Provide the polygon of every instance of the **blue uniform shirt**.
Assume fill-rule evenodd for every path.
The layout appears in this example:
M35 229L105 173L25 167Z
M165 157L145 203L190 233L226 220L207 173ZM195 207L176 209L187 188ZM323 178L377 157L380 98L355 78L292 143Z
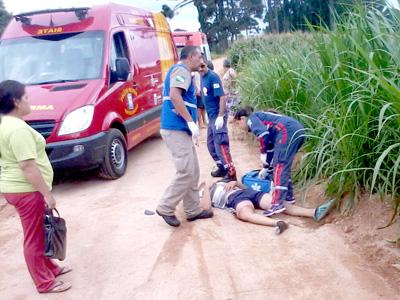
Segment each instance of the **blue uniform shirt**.
M278 114L267 112L253 112L249 117L247 123L249 129L253 134L257 136L257 137L260 142L261 149L261 153L266 153L267 150L271 148L271 144L274 144L277 131L274 126L281 122L284 117Z
M172 66L167 73L164 83L163 96L163 100L161 116L161 129L184 131L191 134L186 121L178 113L175 109L172 101L170 97L170 91L171 87L177 87L183 90L182 96L184 103L194 122L197 122L197 100L195 94L195 87L191 73L191 71L183 64L179 63Z
M201 89L204 101L204 103L209 119L214 119L218 117L219 111L219 105L220 97L225 94L222 85L222 83L218 75L212 70L208 70L208 72L202 76L201 85Z
M274 147L277 136L280 131L284 133L284 142L285 144L288 138L297 132L304 131L303 125L296 120L288 116L270 112L254 112L249 116L247 124L251 132L256 135L260 142L261 149L261 153L266 153L270 149Z

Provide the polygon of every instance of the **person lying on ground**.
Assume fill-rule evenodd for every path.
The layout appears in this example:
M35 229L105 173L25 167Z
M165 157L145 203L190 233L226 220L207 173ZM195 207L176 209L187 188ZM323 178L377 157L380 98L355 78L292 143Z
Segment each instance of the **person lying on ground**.
M261 225L275 227L275 233L280 234L288 228L288 223L282 220L272 218L256 213L255 209L260 209L266 211L272 206L272 195L268 193L258 192L248 188L236 181L225 182L223 181L214 182L210 187L207 183L202 182L199 189L202 193L200 206L204 209L208 209L212 206L220 209L229 208L234 210L236 217L240 220L251 223ZM285 204L286 208L284 213L288 215L311 218L318 222L325 218L335 205L335 200L330 200L315 208L305 208L292 204Z

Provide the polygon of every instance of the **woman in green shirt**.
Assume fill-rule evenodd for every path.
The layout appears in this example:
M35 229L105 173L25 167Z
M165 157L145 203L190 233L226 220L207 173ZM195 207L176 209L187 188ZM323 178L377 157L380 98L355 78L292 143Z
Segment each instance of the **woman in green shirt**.
M57 204L51 192L53 176L53 171L45 150L45 139L22 119L31 112L24 85L16 81L7 80L0 83L0 164L1 168L0 179L0 191L8 202L16 208L20 216L24 234L24 254L28 269L39 293L61 292L71 288L71 283L55 280L58 275L71 271L69 267L60 267L44 255L44 217L45 207L54 208Z

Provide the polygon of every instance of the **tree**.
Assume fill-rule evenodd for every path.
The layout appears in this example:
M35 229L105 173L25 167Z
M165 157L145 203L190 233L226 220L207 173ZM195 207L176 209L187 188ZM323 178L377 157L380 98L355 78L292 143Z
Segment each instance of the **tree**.
M241 0L238 10L239 24L239 32L244 30L247 32L250 30L254 30L258 32L260 30L259 25L257 19L261 19L263 15L264 9L264 4L262 0Z
M228 40L232 41L236 39L239 34L243 31L249 32L247 31L254 30L259 31L259 27L256 18L261 18L264 10L263 0L195 0L194 3L197 8L202 31L206 33L211 47L218 45L221 51L228 47Z
M2 33L9 22L12 16L11 14L6 11L4 4L2 0L0 0L0 34Z
M385 0L266 0L267 4L267 9L264 20L267 25L266 32L277 33L295 30L308 30L308 23L314 26L318 26L322 25L330 28L334 28L334 14L339 16L347 13L349 9L352 9L354 4L360 4L365 5L367 9L372 7L381 11L384 11L386 4Z
M201 31L206 34L210 46L215 48L217 47L224 51L228 46L228 40L232 41L236 39L239 34L243 31L247 32L251 30L259 31L260 29L256 18L261 18L263 14L264 8L263 0L184 0L177 4L173 9L174 10L178 9L188 4L193 3L198 12L198 20L201 27Z

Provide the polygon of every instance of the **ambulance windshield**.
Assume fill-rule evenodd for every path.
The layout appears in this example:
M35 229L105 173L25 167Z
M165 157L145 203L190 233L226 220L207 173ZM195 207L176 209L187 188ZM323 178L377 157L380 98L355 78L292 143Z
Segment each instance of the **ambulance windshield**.
M40 36L3 40L0 44L0 81L8 79L16 80L27 85L35 85L40 84L95 79L100 77L103 58L104 40L104 32L100 31L89 31L80 33Z

